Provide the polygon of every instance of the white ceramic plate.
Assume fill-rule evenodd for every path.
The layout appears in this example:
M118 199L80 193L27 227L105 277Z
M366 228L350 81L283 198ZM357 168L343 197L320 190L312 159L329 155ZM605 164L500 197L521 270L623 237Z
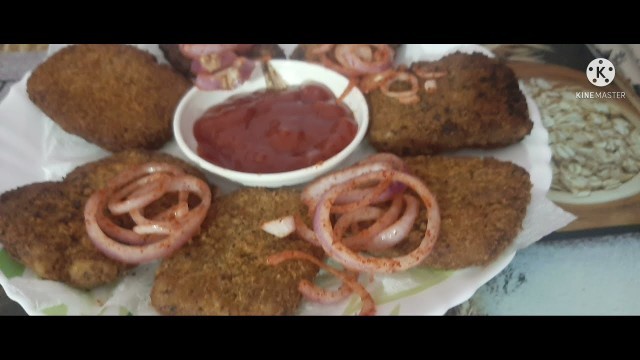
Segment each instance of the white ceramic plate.
M550 152L546 130L542 127L538 111L532 100L527 98L530 114L535 126L530 135L520 143L500 150L463 152L483 156L491 156L519 164L529 171L533 185L532 200L523 223L523 229L512 245L487 267L474 267L452 272L433 271L428 269L416 269L400 274L379 277L369 288L377 301L379 314L404 314L439 315L470 298L476 290L507 266L518 249L529 245L545 235L566 225L573 218L555 206L545 197L551 181ZM59 178L74 167L107 155L104 151L62 131L31 104L26 94L27 74L23 80L13 86L7 97L0 105L0 168L3 175L0 179L0 193L28 183ZM138 267L116 284L89 291L80 291L57 282L41 280L32 272L14 261L0 247L0 282L9 297L16 301L30 314L156 314L148 300L157 263ZM409 45L399 51L400 62L422 57L437 58L460 47L452 46ZM355 297L335 306L320 306L304 303L300 310L300 314L350 314L358 311L357 301ZM374 151L365 141L343 165L348 165ZM162 150L179 156L180 152L173 141ZM488 51L479 47L465 46L464 51ZM227 191L232 190L232 185L216 182ZM157 46L151 50L157 53Z

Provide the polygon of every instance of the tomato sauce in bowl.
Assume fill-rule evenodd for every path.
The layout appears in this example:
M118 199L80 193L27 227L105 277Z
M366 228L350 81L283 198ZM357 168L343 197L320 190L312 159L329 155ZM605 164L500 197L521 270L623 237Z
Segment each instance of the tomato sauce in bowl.
M338 101L331 90L319 83L306 83L299 86L292 86L285 90L262 90L247 94L236 95L208 109L194 124L193 133L197 142L197 154L215 165L240 172L266 174L292 171L308 167L331 158L352 142L359 128L351 109Z

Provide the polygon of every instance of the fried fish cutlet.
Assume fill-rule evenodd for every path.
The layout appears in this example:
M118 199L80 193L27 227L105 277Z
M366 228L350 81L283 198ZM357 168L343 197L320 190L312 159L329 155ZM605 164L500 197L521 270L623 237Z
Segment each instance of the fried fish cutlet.
M154 56L133 46L114 44L81 44L63 48L37 67L27 82L27 89L30 100L63 129L105 149L114 152L130 149L158 149L172 138L172 120L175 109L182 96L190 87L190 83L167 65L159 65Z
M182 74L185 78L190 79L194 77L193 73L191 71L192 60L182 54L179 48L179 44L158 44L168 62L173 66L175 70ZM282 59L286 58L285 54L278 44L255 44L246 56L251 59L260 59L266 56L273 59Z
M173 315L281 315L292 314L298 307L301 297L297 288L300 280L313 280L318 270L315 265L300 261L293 261L274 266L266 265L267 256L286 250L300 250L320 256L322 251L294 235L279 239L259 229L263 222L302 211L299 192L292 190L242 189L215 201L210 211L216 211L216 216L210 225L204 226L201 234L171 256L163 261L157 273L151 296L152 305L162 314Z
M168 155L147 153L142 151L126 151L104 159L78 167L67 176L64 181L38 183L27 185L0 195L0 241L8 252L17 260L33 270L38 275L44 279L60 281L78 288L89 289L117 280L129 266L110 259L97 250L86 233L84 218L84 207L87 200L94 191L105 186L108 181L123 170L129 167L151 161L168 162L179 166L189 173L204 178L198 170L183 162Z
M518 142L531 132L533 124L529 118L526 100L519 88L518 81L511 69L503 63L478 53L470 54L455 53L433 62L419 62L412 65L412 69L419 67L427 72L446 72L445 76L436 79L437 90L429 95L424 88L424 80L419 78L419 95L420 101L415 104L403 104L394 98L387 96L379 89L371 92L367 96L370 111L369 141L376 149L401 155L425 155L464 148L492 148L504 146ZM392 84L392 90L402 92L404 83Z
M511 244L521 229L522 224L530 198L531 185L528 172L515 164L490 158L477 158L429 156L404 157L409 170L423 181L436 197L440 208L441 222L440 234L433 251L422 264L439 269L456 269L479 265L486 265L492 261ZM404 254L414 249L420 242L426 228L425 221L417 221L407 240L391 251L393 255ZM427 219L424 208L417 219Z

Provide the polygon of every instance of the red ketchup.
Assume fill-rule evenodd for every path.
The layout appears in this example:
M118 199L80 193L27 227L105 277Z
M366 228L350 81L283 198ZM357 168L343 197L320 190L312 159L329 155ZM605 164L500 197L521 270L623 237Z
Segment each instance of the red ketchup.
M236 171L255 173L275 173L301 169L329 159L347 146L354 138L357 131L357 124L350 109L343 104L338 102L333 93L325 86L315 83L308 83L297 87L290 87L284 91L266 90L235 96L209 109L205 113L194 125L194 134L198 144L198 154L213 164Z

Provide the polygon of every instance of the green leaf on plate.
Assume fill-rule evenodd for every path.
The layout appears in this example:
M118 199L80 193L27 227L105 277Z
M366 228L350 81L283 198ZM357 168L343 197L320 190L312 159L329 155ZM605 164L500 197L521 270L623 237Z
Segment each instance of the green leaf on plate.
M46 315L54 316L61 315L67 315L68 311L68 308L66 304L61 304L59 305L58 305L43 309L42 312Z
M389 293L385 292L378 296L374 296L377 305L381 305L415 295L445 280L452 275L453 271L437 270L421 267L417 267L407 271L414 281L418 282L420 284L415 287L394 293Z
M389 314L391 316L395 316L400 315L400 311L401 305L399 304L397 304L391 311Z
M133 316L132 312L130 311L125 307L121 306L119 311L119 315L124 316Z
M353 315L358 311L360 310L362 305L360 297L356 295L352 295L343 313L343 315Z
M0 271L9 279L20 276L24 273L25 269L23 265L14 260L3 248L0 252Z
M403 277L407 276L417 284L416 286L403 290L395 292L389 292L383 288L379 288L369 289L376 305L382 305L408 297L415 295L445 280L453 274L453 271L439 270L431 269L423 267L416 267L398 275ZM342 315L351 315L355 314L360 310L362 305L359 296L353 295L350 299ZM395 310L397 308L393 308L391 316ZM397 309L399 312L399 305L398 303Z

